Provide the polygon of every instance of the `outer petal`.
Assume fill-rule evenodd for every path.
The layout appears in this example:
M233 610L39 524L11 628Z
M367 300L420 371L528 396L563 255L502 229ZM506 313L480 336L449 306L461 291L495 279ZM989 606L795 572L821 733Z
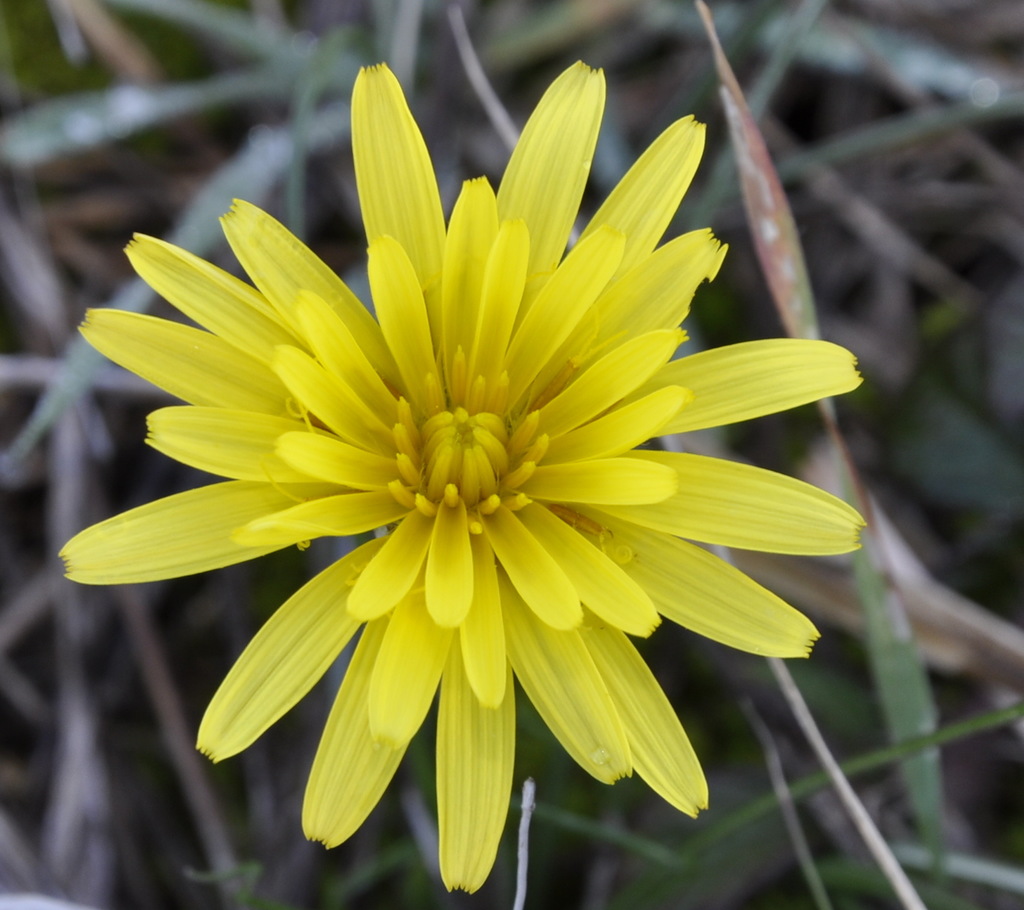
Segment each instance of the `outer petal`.
M343 536L366 532L393 522L406 515L408 510L396 502L388 491L342 493L338 495L323 495L279 511L267 511L237 529L232 535L232 539L246 546L277 548L324 536Z
M305 695L330 667L361 624L346 613L345 602L358 570L382 543L375 540L365 544L331 565L292 595L268 620L239 657L208 706L199 729L197 747L216 762L244 750Z
M348 602L348 609L355 616L364 620L376 618L389 610L405 597L419 577L431 539L431 532L434 521L415 510L410 512L387 537L384 548L370 563L357 580Z
M359 828L376 805L394 774L405 751L405 745L397 748L375 741L370 733L368 703L370 680L388 622L386 618L366 625L327 721L308 781L303 805L302 824L307 837L333 847L343 842Z
M483 535L472 535L470 540L473 556L474 587L472 605L460 629L460 640L464 670L478 700L484 708L498 708L506 694L506 671L507 661L500 598L494 554Z
M439 627L432 620L426 611L421 588L409 594L394 610L373 670L368 697L371 730L375 740L386 745L401 746L408 742L421 725L432 702L451 648L452 630Z
M265 483L231 481L198 488L157 500L105 520L82 531L66 544L61 552L68 577L77 582L91 584L116 584L152 581L194 574L256 558L284 546L281 542L254 546L238 545L231 536L234 530L252 520L276 511L294 500L286 493Z
M865 521L849 504L809 484L772 471L710 457L667 452L635 452L631 457L643 463L664 465L677 471L679 493L661 502L624 509L617 506L605 507L609 513L643 526L707 543L770 552L812 555L842 554L858 547L858 534Z
M515 737L515 703L510 668L504 667L506 695L497 708L481 707L463 669L460 648L452 647L442 681L437 730L437 786L440 864L442 879L449 890L459 888L472 892L481 886L492 868L507 815L513 770Z
M654 249L673 217L695 173L704 149L705 127L690 116L672 124L655 140L629 170L596 213L581 236L585 238L600 225L607 224L627 235L626 249L620 267L620 274L630 269Z
M549 553L523 525L513 512L503 506L491 515L481 517L486 537L512 584L525 603L547 624L556 629L568 630L577 627L582 620L582 611L576 590L553 554Z
M107 309L88 311L81 332L90 344L111 360L175 396L195 405L222 407L284 415L287 391L275 375L256 359L247 355L213 334L163 319L135 313Z
M149 444L166 455L198 469L232 479L279 483L298 482L312 483L317 477L286 464L274 453L276 441L281 435L305 427L302 423L293 419L247 411L187 406L158 409L148 415Z
M303 427L302 431L288 432L278 437L275 444L278 457L297 472L332 483L363 490L383 489L398 476L395 460L346 443L332 435L313 433Z
M554 555L576 589L583 603L605 622L632 635L648 636L661 621L647 593L603 552L586 540L582 534L551 513L547 508L534 503L521 510L518 515L525 526L549 553Z
M631 773L632 765L628 741L620 718L601 675L577 631L558 631L538 620L525 606L511 585L503 580L501 591L509 657L516 676L543 719L566 750L587 772L603 782L610 783Z
M647 591L659 611L667 618L697 633L729 646L758 655L778 657L806 657L819 634L809 619L734 567L699 547L658 531L651 531L590 508L586 516L607 530L617 550L616 556L625 571Z
M665 384L681 384L694 391L694 402L665 427L665 434L726 425L785 410L826 397L851 391L862 383L854 356L844 348L826 341L802 339L767 339L725 346L694 354L669 363L648 383L648 387Z
M164 241L137 233L125 251L136 272L158 293L188 317L239 349L265 362L269 360L276 344L295 343L295 338L282 322L263 296L248 284L197 256Z
M708 805L708 787L697 757L669 701L645 662L623 633L611 628L586 627L580 632L583 640L606 683L613 702L626 730L635 771L661 796L682 812L694 816Z
M394 377L394 363L375 320L347 285L303 243L271 216L251 204L236 199L230 212L222 218L222 226L231 248L247 273L273 306L284 323L299 333L301 329L294 308L301 291L313 293L330 304L347 326L370 361L387 377Z
M561 501L600 504L614 504L631 506L641 503L659 503L672 497L679 486L679 481L665 465L624 457L592 460L562 464L542 464L522 486L522 491L530 497L553 502Z
M421 285L425 286L441 269L445 227L439 192L429 154L397 80L385 64L362 69L354 86L352 102L352 140L357 186L368 241L371 245L379 236L388 235L396 239L408 252Z
M531 237L530 274L552 271L560 259L576 217L592 161L605 100L604 74L578 62L558 77L547 90L526 125L507 166L497 197L500 220L524 219Z

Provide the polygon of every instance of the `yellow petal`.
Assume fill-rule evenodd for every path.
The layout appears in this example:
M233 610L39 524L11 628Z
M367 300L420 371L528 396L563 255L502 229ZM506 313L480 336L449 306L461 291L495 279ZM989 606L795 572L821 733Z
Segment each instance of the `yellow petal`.
M110 359L175 396L195 405L221 407L284 415L287 393L280 381L266 366L211 333L155 317L129 312L105 309L88 311L81 332L90 344Z
M460 347L468 356L477 320L477 314L488 256L498 231L497 209L494 192L485 178L465 181L452 213L445 244L442 279L442 348L445 365L450 374L452 359Z
M276 451L279 458L297 472L307 476L357 489L370 490L383 488L398 476L395 460L346 443L333 436L311 432L304 428L300 431L283 433L276 441Z
M632 454L631 459L672 468L677 473L679 493L661 502L624 509L617 506L605 507L607 512L640 525L706 543L770 552L811 555L842 554L858 547L858 535L864 521L850 505L810 484L760 468L693 454L645 451Z
M482 885L492 868L507 816L512 779L515 741L515 711L510 668L504 667L507 695L497 708L481 707L463 669L460 648L452 647L442 681L437 728L437 786L440 868L443 881L449 890L457 888L472 892Z
M623 633L611 628L584 627L580 633L589 652L605 681L612 700L626 730L634 769L657 793L682 812L694 816L708 805L708 787L698 759L670 703L645 662Z
M431 540L431 532L434 520L413 509L387 537L384 546L358 578L349 598L348 609L353 616L365 620L376 618L394 607L409 591L418 578Z
M199 730L197 747L216 762L244 750L301 699L325 673L357 630L360 623L345 613L344 605L358 569L381 544L374 540L353 551L316 576L288 599L267 621L238 658L207 707Z
M633 165L594 215L580 238L586 238L599 226L606 224L624 233L628 239L620 269L620 273L627 271L649 254L658 243L675 214L699 164L704 149L705 127L690 116L672 124L656 139Z
M295 338L284 325L262 295L249 285L197 256L164 241L137 233L125 251L134 269L147 284L184 314L237 348L264 362L270 361L275 345L295 342Z
M625 730L602 677L577 631L557 631L537 619L524 605L515 590L505 580L500 579L502 602L509 658L516 676L540 715L567 752L589 773L602 782L610 783L631 773L631 757Z
M394 747L406 744L420 727L433 700L450 648L453 630L438 627L426 611L421 588L411 593L397 605L392 614L372 674L368 699L371 732L377 742Z
M361 69L354 86L351 110L353 152L358 193L368 242L372 243L383 234L395 238L408 252L422 287L441 270L445 225L436 178L428 151L398 82L385 64Z
M513 512L502 506L491 515L480 517L487 540L522 600L547 624L554 628L565 630L576 628L582 620L582 611L576 590L553 554L549 553L523 525Z
M518 220L502 222L486 263L473 339L469 351L469 364L468 373L471 381L479 374L484 375L489 383L494 381L501 369L525 287L530 242L525 222Z
M600 504L632 505L643 503L659 503L673 496L680 484L672 467L636 458L607 458L561 464L541 464L520 489L530 497L555 502L561 501Z
M327 721L307 784L302 812L303 829L307 837L333 847L343 842L359 828L376 805L394 774L405 751L405 746L395 748L373 740L369 727L368 699L370 680L388 621L384 618L365 627Z
M91 584L116 584L151 581L190 575L255 558L284 546L278 543L252 546L238 544L232 538L232 531L249 521L276 511L294 500L285 492L265 483L231 481L198 488L163 498L112 517L82 531L66 544L61 552L68 577L77 582Z
M544 507L533 502L516 514L525 527L556 560L574 586L583 604L604 621L632 635L648 636L661 621L650 598L645 591L593 543Z
M435 357L423 293L408 256L400 244L389 236L379 236L371 243L369 251L369 278L373 300L383 333L394 356L404 383L404 391L407 398L422 409L428 408L424 392L427 375L436 374Z
M303 427L300 421L253 412L203 407L185 406L158 409L148 415L149 444L166 455L198 469L232 479L280 483L313 481L317 476L296 469L275 455L275 443L281 435Z
M508 164L497 195L500 220L523 219L528 226L531 242L529 274L548 272L555 268L564 251L589 174L605 100L605 84L602 72L578 63L561 74L546 91L524 128Z
M484 708L496 708L502 704L506 691L507 662L505 648L504 630L494 553L483 535L472 535L470 540L473 558L473 603L460 629L460 642L465 672L476 696Z
M442 503L434 520L425 574L425 590L426 604L432 618L439 625L453 628L463 622L472 603L474 583L472 551L465 504L460 497L454 508Z
M366 532L393 522L404 516L408 510L396 502L389 492L372 491L321 496L288 508L266 514L239 527L232 535L232 539L245 546L277 548L324 536L343 536Z
M339 277L306 246L280 223L257 207L236 199L230 212L221 219L222 227L233 252L249 276L275 309L282 321L298 334L301 330L294 307L301 291L315 294L328 303L345 323L370 361L385 376L394 377L394 364L378 325L363 304Z
M624 244L624 235L604 226L584 242L577 244L563 263L544 286L516 329L507 352L505 366L510 378L509 401L517 401L593 303L616 269Z
M697 546L660 532L646 529L596 510L586 510L586 515L596 523L609 529L624 570L648 592L658 610L667 618L699 634L734 648L759 655L786 658L807 656L819 633L806 617L734 567Z
M375 369L344 322L326 302L310 292L301 291L294 307L298 321L302 328L304 340L324 367L335 375L387 425L397 420L397 400Z
M804 339L767 339L720 347L672 361L654 377L651 384L678 383L694 391L694 402L665 427L665 434L726 425L774 413L854 389L862 382L853 355L842 347L825 341Z
M391 428L383 423L380 415L374 413L365 402L334 374L327 371L307 354L296 347L284 345L276 349L273 368L299 405L350 444L385 455L394 455L394 442Z
M583 424L610 407L647 381L656 372L669 361L684 336L680 330L670 329L651 332L629 340L602 357L580 375L567 387L541 408L539 430L554 437Z
M694 398L690 390L671 385L621 407L566 434L552 440L544 457L544 464L571 462L622 454L631 450L651 438L662 434L667 423Z

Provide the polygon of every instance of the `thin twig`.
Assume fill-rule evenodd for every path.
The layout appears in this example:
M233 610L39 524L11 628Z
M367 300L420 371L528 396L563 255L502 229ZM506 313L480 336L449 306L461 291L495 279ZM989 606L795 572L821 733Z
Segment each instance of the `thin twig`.
M453 2L447 9L448 17L459 55L468 79L496 132L509 150L514 149L519 137L519 131L491 85L486 75L473 46L461 8Z
M521 816L518 835L518 843L516 889L513 906L513 910L521 910L525 907L527 884L529 841L529 831L530 823L535 806L535 781L531 778L527 778L524 782L522 791Z
M801 729L829 777L840 799L869 850L893 888L905 910L927 910L912 884L832 755L801 693L784 662L777 658L768 658L768 663Z

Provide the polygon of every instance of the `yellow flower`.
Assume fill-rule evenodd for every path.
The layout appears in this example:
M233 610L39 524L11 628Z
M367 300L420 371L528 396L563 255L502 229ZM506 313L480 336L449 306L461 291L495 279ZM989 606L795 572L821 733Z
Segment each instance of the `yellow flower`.
M806 656L818 632L804 616L692 541L784 553L829 554L854 549L861 519L851 507L812 486L765 470L697 455L636 448L654 436L732 423L850 390L860 382L849 352L822 341L774 340L735 345L673 360L694 288L717 273L725 249L704 229L656 248L692 177L703 149L703 127L688 117L668 127L629 171L566 253L591 162L604 102L603 74L578 63L553 82L527 124L496 194L485 179L466 181L446 227L428 152L395 78L384 65L362 71L354 88L352 134L358 188L369 244L369 279L376 319L337 276L272 217L240 201L223 220L223 230L255 288L174 246L140 235L127 250L137 273L202 329L129 312L93 311L82 332L105 355L189 403L151 414L148 443L177 460L227 479L130 510L79 533L62 551L70 578L95 585L164 579L226 566L315 538L385 529L296 591L253 639L212 699L199 731L198 748L218 761L244 749L307 693L362 628L311 770L302 815L306 834L332 847L350 837L377 803L439 690L437 777L441 873L449 888L477 889L493 864L509 803L514 747L514 677L572 758L606 784L635 771L672 805L691 815L707 804L701 768L672 707L627 635L648 636L664 616L712 639L756 654Z

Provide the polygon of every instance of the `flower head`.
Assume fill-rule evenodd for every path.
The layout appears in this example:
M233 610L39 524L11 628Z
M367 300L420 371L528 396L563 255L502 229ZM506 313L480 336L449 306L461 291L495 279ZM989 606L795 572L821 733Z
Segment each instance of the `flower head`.
M245 749L309 690L361 630L313 764L302 814L306 834L331 846L350 837L377 803L438 692L437 775L441 871L447 886L477 889L490 870L507 813L514 747L514 677L568 753L591 775L608 784L635 771L672 805L692 815L707 804L701 768L674 711L628 636L648 636L663 616L732 647L775 656L805 656L818 633L807 619L747 577L690 541L787 553L834 554L854 548L861 520L852 508L812 486L768 471L703 456L636 448L655 436L736 422L850 390L860 382L849 352L822 341L775 340L735 345L673 360L694 289L716 273L725 250L708 230L686 234L656 248L695 171L703 146L703 128L689 117L668 127L629 171L566 253L591 162L604 101L603 74L578 63L554 81L528 122L496 194L484 178L465 182L446 226L430 157L395 78L384 65L362 71L354 89L352 134L358 188L369 246L369 279L376 318L314 254L267 214L240 201L222 221L227 238L253 286L159 239L138 236L127 251L139 275L202 329L126 312L93 311L82 330L99 351L189 403L151 414L148 443L175 459L227 480L150 503L84 530L62 551L70 578L96 584L165 579L229 565L314 538L382 530L294 593L253 639L214 696L200 727L198 747L217 761Z

